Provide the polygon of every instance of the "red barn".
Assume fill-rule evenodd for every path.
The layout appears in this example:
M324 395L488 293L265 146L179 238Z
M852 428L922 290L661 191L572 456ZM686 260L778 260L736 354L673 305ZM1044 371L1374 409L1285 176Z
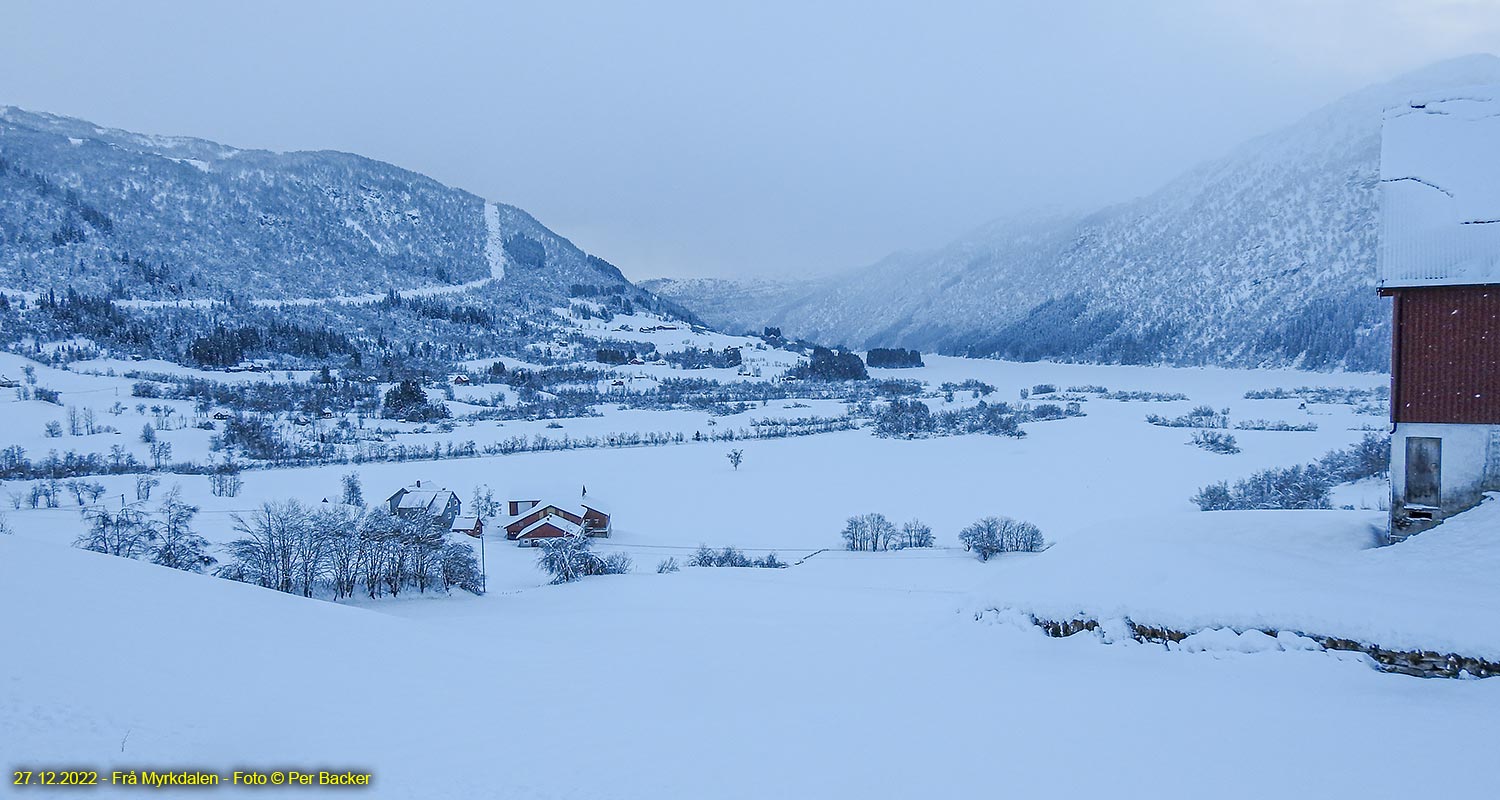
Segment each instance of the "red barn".
M582 527L556 515L542 517L519 531L516 537L520 545L538 546L542 540L572 536L580 536L583 532Z
M584 505L577 509L536 501L509 501L507 509L513 511L513 518L504 525L507 539L520 540L523 534L540 523L550 520L567 524L555 526L562 530L576 530L592 537L609 537L612 527L609 513Z
M455 518L450 528L451 532L464 534L476 538L483 536L484 522L480 517L472 515L463 515Z
M1500 87L1481 87L1435 94L1386 111L1381 168L1382 235L1380 253L1380 292L1393 299L1392 387L1391 536L1399 541L1479 502L1484 491L1500 490Z

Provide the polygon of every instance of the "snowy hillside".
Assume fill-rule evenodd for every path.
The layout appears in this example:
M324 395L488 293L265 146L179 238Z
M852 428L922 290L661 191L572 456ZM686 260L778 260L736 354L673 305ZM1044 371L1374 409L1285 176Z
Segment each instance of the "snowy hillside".
M459 291L507 277L515 293L564 298L572 285L618 288L637 300L649 299L607 262L586 254L518 208L495 204L398 167L343 152L272 152L238 149L198 139L150 136L101 128L85 121L0 106L0 289L36 292L72 289L84 294L153 301L237 297L300 299L384 294L387 290Z
M1383 369L1388 361L1388 313L1375 293L1378 169L1382 110L1428 90L1500 81L1500 58L1475 56L1441 63L1348 96L1284 130L1262 137L1173 181L1148 197L1082 217L1026 218L997 222L935 252L897 254L864 270L848 273L754 322L782 326L788 335L857 346L900 346L985 356L1241 365L1296 363L1315 368Z

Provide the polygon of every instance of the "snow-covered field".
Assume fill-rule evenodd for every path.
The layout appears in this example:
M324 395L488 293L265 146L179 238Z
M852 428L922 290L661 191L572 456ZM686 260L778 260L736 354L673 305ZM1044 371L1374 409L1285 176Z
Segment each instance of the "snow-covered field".
M1312 460L1385 424L1346 405L1244 399L1245 391L1293 386L1381 387L1379 375L1010 363L933 357L919 370L875 370L877 377L990 382L1007 402L1039 382L1185 394L1187 401L1082 400L1084 416L1025 425L1028 436L881 440L866 429L737 444L745 463L732 469L721 442L359 465L367 501L377 502L417 478L470 496L483 483L501 499L587 500L614 514L614 535L597 549L632 555L635 572L552 587L535 567L536 551L487 540L488 595L433 595L332 604L72 549L83 522L70 497L57 509L3 508L14 535L0 537L0 641L23 643L0 660L0 751L18 765L371 770L378 797L787 797L1040 796L1391 797L1414 793L1486 796L1500 787L1479 765L1500 706L1500 681L1424 680L1376 672L1360 656L1203 642L1190 648L1104 643L1093 633L1051 640L1020 618L1118 617L1194 629L1261 626L1500 659L1500 501L1398 545L1375 549L1383 488L1371 481L1337 490L1338 511L1198 512L1188 499L1203 484ZM210 497L204 476L172 476L202 509L195 526L214 543L233 538L233 517L269 500L337 500L346 466L247 471L238 497ZM1230 417L1318 424L1312 432L1233 431L1243 452L1217 455L1187 444L1191 431L1146 424L1146 413L1177 416L1200 404L1230 409ZM606 410L600 418L504 423L505 435L708 429L706 412ZM840 552L838 534L847 516L874 511L931 525L938 548L881 553ZM991 513L1038 523L1052 547L981 563L957 546L958 529ZM783 569L691 569L657 575L658 560L685 557L700 543L776 554L798 565ZM36 452L90 437L42 438L41 427L59 406L7 400L4 440ZM41 375L71 403L96 395L106 407L128 380L77 372ZM836 400L773 403L748 415L839 413ZM205 430L162 431L185 451L206 450ZM99 478L110 497L134 491L127 476ZM99 441L136 443L140 418ZM478 422L464 438L481 438L493 423ZM0 359L0 373L19 373L19 361Z

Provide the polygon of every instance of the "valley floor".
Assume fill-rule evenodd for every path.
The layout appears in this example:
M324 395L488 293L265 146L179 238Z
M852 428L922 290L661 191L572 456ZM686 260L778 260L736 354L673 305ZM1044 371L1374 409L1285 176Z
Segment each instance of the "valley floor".
M374 796L563 798L762 797L1375 797L1495 794L1500 781L1482 766L1500 706L1500 680L1426 680L1381 673L1353 654L1228 646L1187 649L1104 641L1094 633L1053 640L1025 622L1026 615L1120 617L1191 628L1262 626L1500 657L1500 502L1396 546L1375 549L1381 486L1342 487L1341 511L1199 513L1187 499L1201 484L1311 460L1382 422L1344 406L1243 399L1246 390L1311 385L1379 386L1381 376L1012 364L934 358L928 368L890 372L931 382L981 377L1007 397L1041 380L1184 393L1191 399L1161 404L1090 399L1086 416L1027 425L1026 439L977 436L891 441L862 430L744 444L745 464L732 470L719 443L361 465L368 501L420 477L461 492L484 482L500 495L574 502L583 491L615 515L615 535L598 547L632 554L636 571L552 587L535 567L535 551L487 540L488 592L328 603L68 548L81 528L77 508L6 510L14 535L0 538L0 641L20 643L0 659L0 747L6 767L352 769L374 773ZM201 532L215 543L232 539L232 515L271 499L336 497L345 467L248 471L238 498L195 493ZM1181 414L1199 402L1233 409L1235 418L1316 419L1317 432L1235 431L1244 452L1226 457L1188 446L1189 431L1145 424L1145 413ZM845 517L870 511L931 524L938 548L867 554L834 550ZM1053 546L981 563L956 545L958 528L990 513L1035 521ZM779 553L790 569L691 568L657 575L659 559L684 559L700 543ZM102 478L113 495L127 490L128 478Z

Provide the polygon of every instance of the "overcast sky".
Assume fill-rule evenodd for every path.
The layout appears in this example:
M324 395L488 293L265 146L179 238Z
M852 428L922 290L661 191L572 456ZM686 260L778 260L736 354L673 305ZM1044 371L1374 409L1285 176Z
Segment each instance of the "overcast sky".
M147 133L192 135L243 147L345 150L392 162L493 199L519 205L579 245L619 265L630 277L806 275L863 265L894 250L936 246L988 220L1034 206L1091 208L1148 192L1193 164L1288 122L1349 91L1445 57L1500 50L1500 0L1340 0L910 3L847 2L517 3L153 2L101 3L7 0L0 10L0 102Z

